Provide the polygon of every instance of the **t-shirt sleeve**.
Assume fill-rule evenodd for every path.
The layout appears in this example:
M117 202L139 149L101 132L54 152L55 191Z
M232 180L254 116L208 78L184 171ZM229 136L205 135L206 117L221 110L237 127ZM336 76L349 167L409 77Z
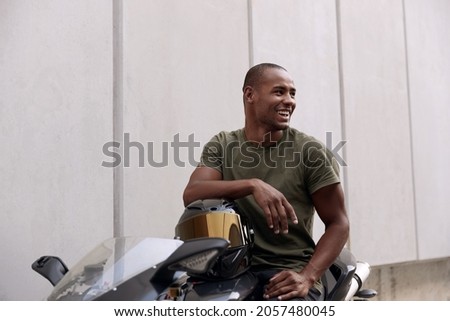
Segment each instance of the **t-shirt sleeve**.
M204 166L216 169L217 170L222 173L223 171L224 154L222 142L221 144L220 139L221 134L216 135L207 143L205 145L202 152L199 166Z
M320 142L316 140L312 140L303 146L303 159L305 167L305 179L309 193L312 194L323 187L340 182L339 171L339 165L337 161L330 150Z

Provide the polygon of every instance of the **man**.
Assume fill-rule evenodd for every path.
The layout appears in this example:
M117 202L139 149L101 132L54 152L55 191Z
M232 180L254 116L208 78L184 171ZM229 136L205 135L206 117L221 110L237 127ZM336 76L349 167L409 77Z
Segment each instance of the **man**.
M331 153L319 141L290 127L289 122L296 105L295 97L296 91L292 78L284 68L275 64L264 63L252 67L246 74L243 89L245 128L229 132L220 132L204 148L200 165L193 172L183 194L185 206L198 199L221 198L235 201L241 213L251 219L255 233L255 243L253 249L252 270L259 278L262 286L254 295L254 299L303 300L323 300L324 292L319 278L338 256L348 239L349 225L344 202L344 198L338 174L339 169ZM314 210L325 224L325 231L316 245L311 236Z

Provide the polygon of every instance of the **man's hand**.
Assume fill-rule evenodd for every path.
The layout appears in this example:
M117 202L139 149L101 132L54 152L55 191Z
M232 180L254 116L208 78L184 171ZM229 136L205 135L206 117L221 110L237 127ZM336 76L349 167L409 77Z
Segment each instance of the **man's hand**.
M282 232L287 234L288 230L288 220L290 220L295 224L299 223L293 208L283 194L270 185L259 179L253 178L249 179L224 181L221 173L215 169L203 166L200 166L195 169L184 192L183 197L185 206L198 199L217 198L223 198L232 200L252 195L265 214L268 226L276 233Z
M266 299L274 298L275 297L279 300L289 300L295 298L301 298L307 296L310 289L314 284L314 280L306 277L302 272L297 272L290 270L283 270L272 277L267 285L265 290L264 297Z
M293 208L282 193L270 185L258 179L253 179L253 190L252 194L256 202L264 212L269 227L277 234L281 231L284 233L288 233L288 218L295 224L299 223Z

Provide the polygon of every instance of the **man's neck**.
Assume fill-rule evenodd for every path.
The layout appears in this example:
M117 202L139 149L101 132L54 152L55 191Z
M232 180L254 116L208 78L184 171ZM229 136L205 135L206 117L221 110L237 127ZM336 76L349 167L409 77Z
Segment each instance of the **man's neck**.
M273 145L277 143L283 136L283 130L270 131L262 130L255 130L250 128L246 127L244 127L244 132L246 140L249 141L259 144L264 147Z

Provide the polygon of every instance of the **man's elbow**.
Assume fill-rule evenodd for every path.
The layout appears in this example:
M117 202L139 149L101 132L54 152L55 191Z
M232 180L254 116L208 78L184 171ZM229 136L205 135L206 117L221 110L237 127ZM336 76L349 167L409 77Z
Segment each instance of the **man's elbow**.
M193 202L192 197L190 194L191 194L188 188L186 188L183 193L183 198L182 196L184 205L186 207L191 203Z
M350 231L350 225L348 217L346 215L342 215L338 217L340 218L336 218L331 222L328 223L330 224L325 224L326 229L331 228L343 238L347 239L349 237Z
M341 222L340 223L342 233L345 237L347 240L350 234L350 224L349 220L347 216L344 216Z
M184 206L186 207L193 202L199 199L198 195L194 192L197 190L195 186L192 186L192 183L189 183L186 187L183 193L183 197L182 195Z

